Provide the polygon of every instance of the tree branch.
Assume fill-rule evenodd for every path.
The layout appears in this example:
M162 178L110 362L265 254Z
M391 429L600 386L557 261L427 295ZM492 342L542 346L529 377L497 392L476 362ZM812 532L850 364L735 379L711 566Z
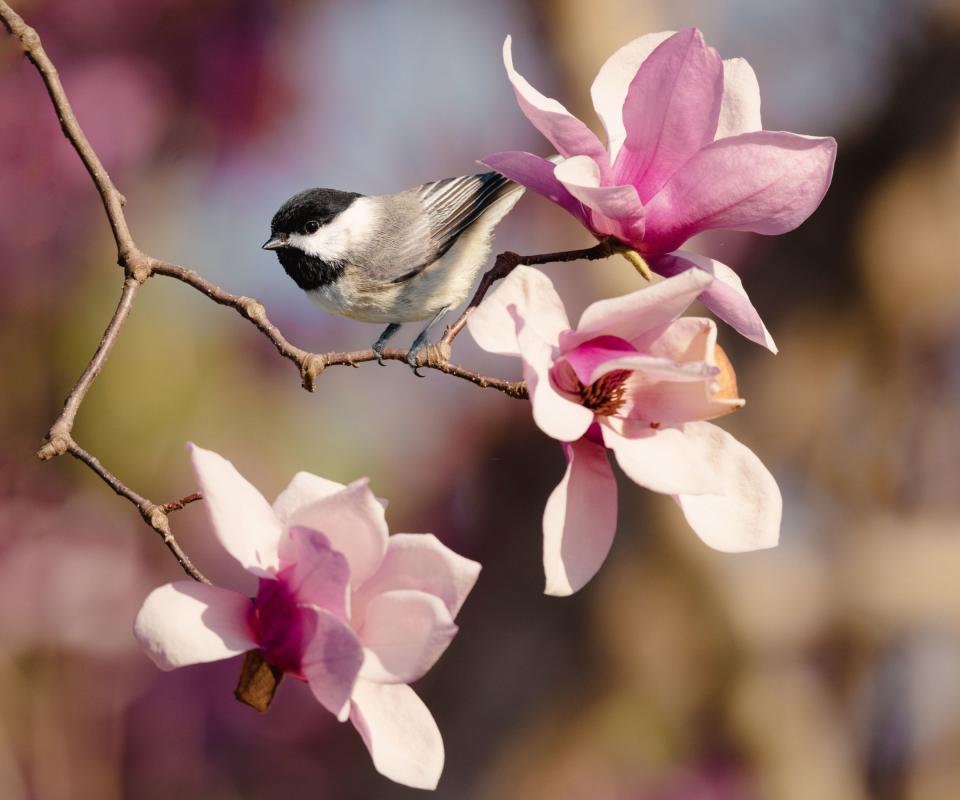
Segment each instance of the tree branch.
M328 366L352 366L379 359L372 350L315 354L291 344L268 318L262 304L255 299L226 292L191 269L159 260L140 251L133 240L122 208L126 201L115 185L81 129L53 64L43 48L39 35L4 1L0 0L0 22L19 42L24 54L39 71L65 136L79 155L99 194L116 244L118 264L124 268L124 282L120 300L90 361L66 398L63 409L52 425L37 455L44 461L68 452L88 467L115 492L135 505L146 523L161 536L186 573L199 582L207 582L175 540L169 525L168 514L200 498L198 494L160 506L137 493L106 469L96 457L79 446L73 438L73 428L84 399L105 364L136 299L141 285L153 275L169 276L195 289L216 303L233 308L256 327L272 343L280 354L298 367L304 388L314 392L316 379ZM417 364L470 382L482 388L493 388L515 398L527 398L526 383L487 376L449 362L450 346L492 285L520 264L542 264L552 262L603 258L619 250L617 245L607 240L590 249L528 256L502 253L480 282L477 291L458 319L447 328L440 342L421 351ZM390 349L381 354L384 360L406 361L409 351Z

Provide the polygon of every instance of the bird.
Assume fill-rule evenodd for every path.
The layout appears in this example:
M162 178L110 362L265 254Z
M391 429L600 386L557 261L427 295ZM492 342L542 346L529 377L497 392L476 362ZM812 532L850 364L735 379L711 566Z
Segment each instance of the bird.
M428 344L429 331L447 312L465 301L489 254L495 227L511 211L525 188L494 171L433 181L395 194L369 195L326 188L309 188L289 198L271 219L270 237L261 247L275 252L285 272L309 298L330 314L387 326L371 347L382 366L385 345L404 323L428 320L410 347L404 359L418 376L417 358Z

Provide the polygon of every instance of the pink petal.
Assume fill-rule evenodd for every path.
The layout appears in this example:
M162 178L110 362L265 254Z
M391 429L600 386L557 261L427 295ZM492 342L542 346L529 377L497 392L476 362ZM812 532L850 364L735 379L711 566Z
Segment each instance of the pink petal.
M503 58L508 77L512 84L521 109L530 121L553 145L562 156L587 155L603 167L609 164L606 150L594 133L581 121L570 114L564 106L554 99L544 96L535 89L514 69L511 50L512 44L511 36L507 36L503 45Z
M546 579L545 593L549 595L566 596L578 591L594 576L608 555L615 534L617 517L617 487L604 447L585 439L563 445L568 463L564 477L547 500L543 519L544 541L543 561Z
M675 250L696 233L710 229L744 230L771 235L789 231L801 224L819 205L831 181L837 143L831 138L804 137L793 133L760 131L717 140L703 149L683 165L647 205L647 224L644 253L654 256Z
M628 354L635 355L638 351L629 341L613 336L599 336L585 342L564 354L563 358L572 368L578 380L587 386L594 381L593 374L607 362Z
M716 51L706 45L699 30L692 28L676 34L659 45L641 65L630 85L623 107L623 119L627 134L613 169L614 182L634 184L643 203L656 194L671 176L702 147L713 141L720 113L724 82L722 61Z
M301 612L312 617L316 627L306 645L302 659L301 670L317 700L341 721L345 721L350 711L350 700L363 660L363 651L359 640L354 632L345 621L326 610L304 607Z
M285 569L281 574L287 589L294 594L298 602L323 608L344 619L349 619L349 594L350 566L345 556L332 548L326 536L312 529L294 525L288 532L296 555L289 569Z
M532 407L534 421L545 434L562 441L574 441L582 437L594 420L593 411L559 393L551 382L550 373L554 363L554 348L542 339L533 328L526 325L519 330L518 339L524 363L524 374Z
M683 250L651 260L651 267L661 275L672 276L695 267L713 276L715 281L697 297L708 308L742 335L776 353L778 349L772 337L749 298L738 275L726 265L714 259Z
M191 460L200 486L215 535L228 553L250 572L262 577L272 577L278 566L278 545L284 528L261 493L245 479L230 462L214 452L190 445Z
M365 679L381 683L408 683L416 680L426 673L443 653L458 630L447 607L439 597L416 590L397 590L376 595L370 600L359 636L367 655L360 675Z
M386 555L378 571L359 588L353 597L353 619L356 624L362 624L367 603L376 595L391 591L405 589L417 590L436 596L444 603L452 619L456 616L478 577L481 565L454 552L431 534L413 534L399 533L389 537Z
M595 161L585 156L579 156L566 159L555 167L554 175L574 197L590 210L590 229L596 233L613 236L627 243L640 243L644 234L644 209L635 187L624 182L620 185L602 185L601 173Z
M444 754L442 738L430 712L411 688L403 684L381 684L360 680L354 689L350 717L371 755L377 771L395 782L415 788L431 790L436 788L443 768Z
M133 631L137 640L157 666L163 670L171 670L183 666L226 659L258 647L247 618L252 608L251 600L238 593L193 581L180 581L159 587L147 597L136 618Z
M523 151L507 151L488 155L479 162L554 202L576 218L584 225L589 227L589 219L580 201L573 196L554 175L555 162Z
M666 427L654 429L642 424L635 424L607 418L601 428L605 445L613 451L619 465L626 475L636 483L654 491L667 494L703 494L720 491L721 480L713 474L713 465L704 458L702 449L691 443L680 428Z
M626 134L623 122L623 108L629 87L641 65L660 44L673 35L673 31L647 34L630 42L615 52L601 67L591 87L591 95L595 109L602 122L607 133L609 155L611 163L615 161Z
M726 414L744 405L743 399L728 397L719 398L721 373L716 360L716 326L712 319L685 317L646 334L634 342L638 348L651 354L650 358L661 358L676 366L673 375L666 369L648 370L641 364L625 384L625 405L618 415L666 426L676 426L688 421L708 419Z
M719 427L704 421L684 425L684 434L692 446L697 448L720 482L717 493L692 496L681 494L677 499L688 522L700 538L710 547L727 552L740 552L773 547L778 543L782 508L781 494L774 478L753 452Z
M700 293L712 283L712 277L701 271L689 270L677 276L638 290L632 293L594 303L585 310L574 333L561 336L561 351L565 353L582 343L601 335L615 336L630 341L650 329L666 324L679 316Z
M326 536L334 550L343 554L349 563L351 587L358 586L377 570L386 551L388 532L383 506L368 488L368 479L364 478L352 483L343 489L297 509L288 520L288 524L303 526L321 532Z
M748 62L741 57L723 60L723 75L724 81L723 96L715 138L716 139L762 130L760 107L761 103L759 86L755 72Z
M307 472L298 472L273 503L273 510L282 523L287 524L299 509L311 503L329 496L345 488L343 484L323 478Z
M517 317L537 332L544 341L555 344L558 340L560 333L569 329L569 323L563 303L548 276L536 269L524 266L518 266L490 292L468 318L467 327L478 346L489 352L507 355L518 356L520 352L517 336Z

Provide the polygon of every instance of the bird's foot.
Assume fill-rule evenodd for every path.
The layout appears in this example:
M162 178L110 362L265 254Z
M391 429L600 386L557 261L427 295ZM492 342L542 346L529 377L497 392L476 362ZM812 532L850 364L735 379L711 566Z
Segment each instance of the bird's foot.
M382 367L386 365L383 359L383 355L387 341L398 331L401 326L397 323L390 323L372 346L372 352L376 355L378 364Z

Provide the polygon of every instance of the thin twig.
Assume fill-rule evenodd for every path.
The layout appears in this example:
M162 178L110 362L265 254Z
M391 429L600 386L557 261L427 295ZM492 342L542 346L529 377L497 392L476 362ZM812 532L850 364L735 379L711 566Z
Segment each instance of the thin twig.
M196 581L209 584L210 582L195 566L176 540L170 528L167 512L164 507L156 505L127 486L104 466L96 457L81 447L72 438L68 440L67 450L71 455L85 464L99 476L114 492L128 500L135 505L144 521L161 536L164 543L187 574Z
M93 356L67 397L62 411L48 431L47 440L38 452L38 457L44 461L66 452L78 411L88 391L101 370L114 345L120 330L129 314L141 284L135 278L129 277L124 280L121 298Z
M174 511L181 510L187 505L203 499L202 492L195 492L178 500L168 502L160 505L159 507L164 513L168 514Z
M618 250L616 243L607 239L590 248L534 255L521 255L508 251L499 254L493 267L483 276L473 297L458 318L447 327L440 343L449 346L464 328L474 309L478 306L494 283L506 277L519 265L530 266L540 264L566 262L577 260L596 260L608 257Z

